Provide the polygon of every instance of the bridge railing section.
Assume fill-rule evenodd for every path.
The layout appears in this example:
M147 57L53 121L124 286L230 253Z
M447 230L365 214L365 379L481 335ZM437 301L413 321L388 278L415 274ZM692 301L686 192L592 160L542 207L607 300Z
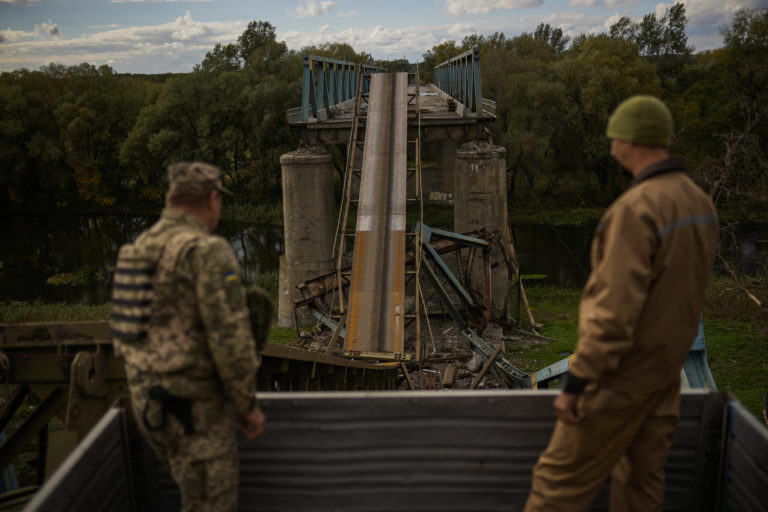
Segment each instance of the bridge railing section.
M478 46L436 66L434 73L436 84L440 89L461 103L472 113L487 113L495 116L495 102L492 109L493 113L489 112L491 105L484 103L482 96L479 51Z
M302 103L301 107L290 109L287 113L289 123L307 122L311 117L317 117L319 111L332 106L354 98L357 92L359 70L361 65L363 73L372 73L385 72L386 68L370 65L305 54L304 59L303 72ZM367 92L368 84L365 80L363 93Z

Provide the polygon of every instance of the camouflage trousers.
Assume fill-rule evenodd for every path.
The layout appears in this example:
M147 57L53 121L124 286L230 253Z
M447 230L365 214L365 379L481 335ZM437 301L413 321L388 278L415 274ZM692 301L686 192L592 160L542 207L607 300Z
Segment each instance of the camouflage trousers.
M179 486L182 504L181 512L235 512L237 508L239 474L234 412L229 404L223 400L193 400L191 407L194 432L190 434L185 432L185 427L174 414L166 413L163 420L162 404L157 400L149 399L148 389L163 382L144 379L138 382L129 382L132 406L138 427ZM145 416L153 430L149 430L144 421ZM165 422L164 428L155 430Z

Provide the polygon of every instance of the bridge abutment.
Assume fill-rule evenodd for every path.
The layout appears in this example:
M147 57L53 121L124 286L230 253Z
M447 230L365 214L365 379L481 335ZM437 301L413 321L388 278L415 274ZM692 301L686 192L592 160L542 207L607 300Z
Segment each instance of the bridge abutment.
M296 288L298 283L332 272L336 268L332 256L336 222L336 205L333 186L333 161L330 153L318 146L312 146L281 155L285 249L285 257L281 258L278 307L278 325L282 327L295 327L293 304L300 297ZM313 323L316 319L300 312L299 324Z

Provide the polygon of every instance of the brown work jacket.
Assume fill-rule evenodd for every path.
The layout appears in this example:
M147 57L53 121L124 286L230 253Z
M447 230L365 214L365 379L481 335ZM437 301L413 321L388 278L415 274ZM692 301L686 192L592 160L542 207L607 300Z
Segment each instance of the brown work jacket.
M570 364L569 373L580 379L609 385L617 389L650 391L662 388L678 382L680 370L696 334L703 305L705 287L712 268L719 230L716 211L709 197L684 173L682 159L668 159L650 166L638 175L630 188L608 208L596 229L591 250L592 271L585 288L580 307L578 349Z

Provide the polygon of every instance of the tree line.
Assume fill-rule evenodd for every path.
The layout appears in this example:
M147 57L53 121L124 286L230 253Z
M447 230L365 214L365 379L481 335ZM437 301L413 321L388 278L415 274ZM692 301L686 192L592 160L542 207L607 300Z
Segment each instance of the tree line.
M623 17L605 33L568 37L559 29L542 23L532 32L509 38L499 33L443 43L427 51L418 67L422 81L431 81L433 66L474 46L480 47L483 96L497 101L497 118L491 129L493 143L507 147L511 196L525 189L572 206L604 204L627 184L608 155L604 129L609 112L624 98L635 93L657 94L669 104L676 121L673 151L687 157L690 171L719 204L751 208L768 203L768 121L768 10L740 10L723 31L723 47L698 53L687 42L685 7L675 3L661 18L651 13L637 23ZM301 103L302 59L305 53L378 64L394 72L416 68L406 60L380 61L343 43L329 43L295 52L276 39L276 28L267 21L252 21L234 44L217 44L190 73L158 75L118 74L108 66L50 64L36 71L22 69L0 74L0 196L10 208L133 208L162 201L165 167L181 159L201 159L222 167L227 184L246 202L280 201L280 155L296 148L298 141L287 125L285 111Z

